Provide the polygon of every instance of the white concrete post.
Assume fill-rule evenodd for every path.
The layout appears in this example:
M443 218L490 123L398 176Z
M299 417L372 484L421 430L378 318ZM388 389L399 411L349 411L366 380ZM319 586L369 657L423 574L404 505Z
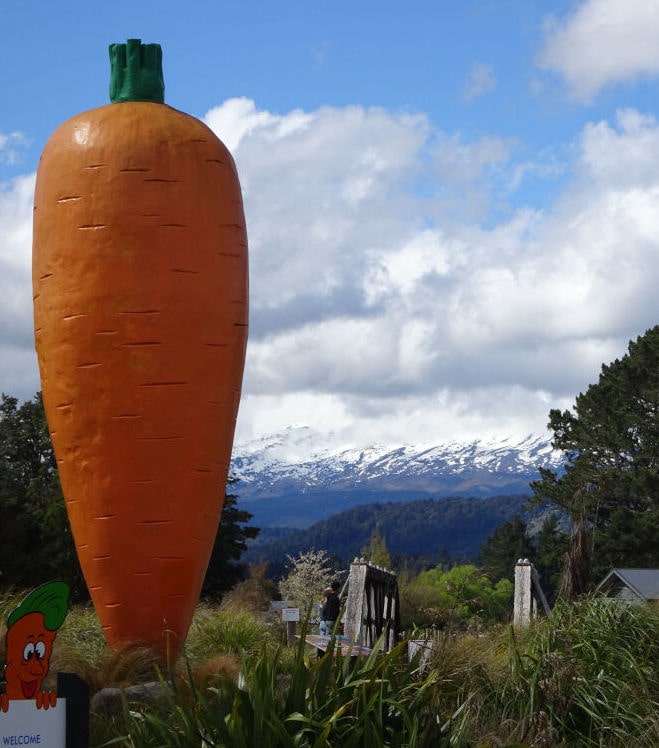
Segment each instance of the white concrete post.
M530 623L532 611L532 565L528 559L519 559L516 565L515 570L514 609L513 624L519 626L526 626Z

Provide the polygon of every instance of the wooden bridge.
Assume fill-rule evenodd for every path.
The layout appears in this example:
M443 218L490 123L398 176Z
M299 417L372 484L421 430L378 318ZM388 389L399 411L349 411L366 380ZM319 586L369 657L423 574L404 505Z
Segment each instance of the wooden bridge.
M345 606L345 617L344 634L349 641L371 649L384 633L382 649L389 652L398 641L400 626L400 617L397 578L393 572L370 564L364 559L355 559L351 565L347 585L348 591Z

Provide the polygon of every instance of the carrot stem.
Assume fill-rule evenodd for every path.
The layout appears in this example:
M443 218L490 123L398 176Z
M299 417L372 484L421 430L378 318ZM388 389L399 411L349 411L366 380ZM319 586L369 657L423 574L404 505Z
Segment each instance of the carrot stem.
M130 101L142 101L164 103L164 81L162 69L162 51L159 44L142 44L140 39L128 39L126 44L110 44L109 53L111 66L110 95L111 102L116 103Z

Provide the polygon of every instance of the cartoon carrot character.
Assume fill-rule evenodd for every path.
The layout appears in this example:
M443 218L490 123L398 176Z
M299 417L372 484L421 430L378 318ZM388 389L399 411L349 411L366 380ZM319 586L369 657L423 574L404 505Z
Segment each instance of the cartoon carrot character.
M144 643L175 659L187 633L216 535L224 495L240 394L246 344L248 291L247 242L240 187L232 157L220 140L201 122L164 104L160 46L132 40L111 46L111 104L80 114L61 125L47 142L39 166L35 191L33 270L35 333L44 403L73 534L83 573L108 642L115 648L127 643Z
M50 659L57 632L64 620L68 611L69 589L64 582L51 582L34 589L8 617L6 638L5 693L0 696L0 711L8 712L10 700L34 699L38 708L48 709L56 704L56 691L42 691L42 683L48 672Z

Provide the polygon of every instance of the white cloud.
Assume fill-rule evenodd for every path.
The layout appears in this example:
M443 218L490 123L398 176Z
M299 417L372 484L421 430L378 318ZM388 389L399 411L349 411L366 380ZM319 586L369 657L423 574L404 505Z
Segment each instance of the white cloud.
M27 141L24 135L19 132L14 132L6 133L0 132L0 163L6 163L11 165L16 164L19 160L21 150L26 147Z
M538 58L538 64L543 68L557 73L564 78L573 97L585 101L591 101L602 88L610 84L633 81L642 76L657 76L659 72L659 59L656 48L659 31L659 4L649 0L584 0L565 19L551 18L547 20L545 44Z
M230 99L207 113L204 119L209 126L216 131L222 133L222 140L230 151L234 151L245 136L259 131L265 135L266 139L275 140L302 129L308 124L310 117L300 111L290 113L284 117L279 116L263 111L257 111L255 104L252 100L243 97Z
M564 407L598 375L601 364L623 354L628 340L656 322L655 290L659 276L659 218L652 209L659 198L659 178L652 172L650 155L659 145L659 128L654 120L633 110L619 111L615 122L588 124L574 146L573 181L552 210L517 209L493 227L485 228L489 197L497 179L514 185L519 166L509 145L492 137L469 142L434 130L427 119L353 107L341 110L325 108L306 116L304 128L286 127L280 117L245 135L235 153L240 171L248 186L246 203L252 255L252 327L241 426L244 438L271 414L272 401L280 402L281 425L295 421L343 434L346 440L401 439L433 434L472 436L543 430L549 407Z
M470 100L481 96L494 90L497 84L497 80L492 66L481 63L474 63L469 73L468 79L465 85L463 94L465 99Z
M642 114L632 109L617 110L614 124L604 121L589 124L585 127L580 140L581 152L579 162L582 177L598 184L618 188L650 186L657 183L657 174L656 165L659 161L659 131L655 117Z
M565 152L574 154L565 171L575 175L555 204L543 210L511 206L503 219L490 210L495 191L514 182L520 166L513 146L492 136L471 140L437 131L425 116L352 106L278 115L259 110L252 101L229 100L209 114L208 122L233 149L244 190L250 249L251 325L238 442L295 423L309 425L345 443L410 442L527 434L544 430L549 407L566 407L599 373L600 365L624 354L628 340L657 322L656 289L659 285L659 175L651 168L659 151L659 123L631 108L619 112L614 120L589 123ZM31 324L30 251L32 176L3 185L0 191L0 289L2 389L27 398L38 388Z
M0 184L0 320L0 369L2 376L0 387L4 393L29 399L39 388L33 341L31 267L32 203L34 176L18 178L10 182Z

